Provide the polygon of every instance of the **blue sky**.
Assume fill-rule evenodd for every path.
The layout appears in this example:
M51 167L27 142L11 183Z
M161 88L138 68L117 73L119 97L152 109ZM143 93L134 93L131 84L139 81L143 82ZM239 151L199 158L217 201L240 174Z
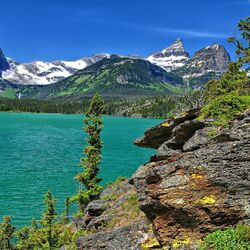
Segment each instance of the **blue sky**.
M21 62L25 62L39 59L43 60L74 59L100 52L114 53L127 55L134 54L145 56L165 48L177 38L182 37L186 50L192 54L200 48L215 42L225 45L232 55L234 50L232 45L228 45L226 39L236 31L236 25L240 18L244 18L250 14L250 0L2 0L0 8L0 45L7 55Z

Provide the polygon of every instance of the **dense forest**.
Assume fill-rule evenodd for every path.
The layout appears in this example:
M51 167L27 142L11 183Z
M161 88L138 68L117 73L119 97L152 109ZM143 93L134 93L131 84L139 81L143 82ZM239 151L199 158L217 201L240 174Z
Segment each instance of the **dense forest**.
M104 114L109 115L121 116L136 117L164 118L168 117L177 109L182 109L200 105L202 91L193 91L193 92L189 92L183 95L166 95L151 97L118 98L108 99L105 100L105 105ZM62 101L56 100L44 101L32 99L16 99L0 98L0 111L15 112L24 112L47 113L79 114L85 113L90 103L91 98L87 98L77 101Z

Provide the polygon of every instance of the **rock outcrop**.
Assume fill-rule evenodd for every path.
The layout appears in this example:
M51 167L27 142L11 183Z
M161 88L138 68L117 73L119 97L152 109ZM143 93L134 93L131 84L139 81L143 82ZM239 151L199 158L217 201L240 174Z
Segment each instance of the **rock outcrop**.
M218 229L224 229L243 221L250 224L250 110L238 116L232 123L229 128L220 128L212 125L212 120L197 120L198 110L191 110L164 122L146 131L143 137L137 140L135 144L142 147L152 147L157 149L156 155L151 158L150 162L140 167L130 180L119 180L104 190L99 199L90 203L86 209L84 217L75 220L76 227L85 229L85 234L77 240L78 249L112 249L116 250L145 249L198 249L201 240L205 235Z
M139 168L132 178L131 183L133 183L137 191L139 203L142 210L153 224L155 234L160 244L168 249L175 249L179 247L184 247L181 249L195 249L200 240L204 235L217 229L223 229L244 220L249 221L250 215L250 110L233 121L230 128L226 129L217 129L213 127L195 127L196 131L192 131L192 136L182 141L183 147L177 150L169 149L168 142L175 134L176 128L181 128L180 124L171 130L165 138L165 132L160 126L145 133L144 138L136 142L137 145L145 146L149 146L147 139L150 137L151 139L156 138L155 142L159 143L159 138L163 138L167 140L158 148L158 153L162 151L162 148L167 147L165 157L154 156L151 162ZM153 144L154 147L160 144ZM153 137L152 133L157 136Z
M171 118L167 120L156 126L149 129L145 132L143 137L138 139L133 143L138 146L143 147L154 148L158 148L165 142L172 138L173 140L173 130L178 128L178 126L187 122L193 121L194 119L198 117L199 113L199 109L193 109L195 110L191 110L182 113L173 118ZM192 134L190 131L190 138ZM187 134L184 135L187 136Z

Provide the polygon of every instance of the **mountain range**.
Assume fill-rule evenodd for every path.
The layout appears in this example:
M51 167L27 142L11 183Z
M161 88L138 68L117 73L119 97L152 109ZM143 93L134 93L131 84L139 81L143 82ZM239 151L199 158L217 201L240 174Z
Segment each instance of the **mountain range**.
M208 80L219 78L226 70L230 61L230 57L224 46L217 44L213 44L202 49L196 52L192 58L185 49L181 39L177 39L173 44L159 52L154 53L144 59L136 56L129 56L113 55L105 53L82 58L74 61L55 61L51 62L37 61L26 63L19 63L12 59L5 56L2 50L0 50L0 90L1 92L12 84L17 93L23 97L45 98L72 97L79 97L92 94L97 91L101 92L105 95L138 95L153 94L171 92L177 92L186 86L199 87Z

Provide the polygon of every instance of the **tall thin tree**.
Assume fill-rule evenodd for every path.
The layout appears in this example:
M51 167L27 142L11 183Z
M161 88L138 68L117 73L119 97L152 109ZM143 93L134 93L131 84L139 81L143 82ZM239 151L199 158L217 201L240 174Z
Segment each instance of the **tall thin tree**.
M101 162L101 151L103 144L101 137L101 133L103 125L101 114L102 115L104 111L104 101L100 94L96 93L92 100L88 110L87 110L85 119L84 120L84 130L88 135L83 153L84 153L84 157L80 159L80 166L82 167L82 171L75 178L79 181L80 185L79 191L77 196L79 212L83 212L88 203L99 195L102 188L99 184L102 179L98 176L99 172L99 166Z
M44 198L45 207L44 212L42 216L41 224L44 226L45 230L45 238L48 244L48 248L51 249L53 248L53 238L52 236L53 230L52 228L55 221L56 212L55 209L55 200L51 192L48 191L45 195Z

